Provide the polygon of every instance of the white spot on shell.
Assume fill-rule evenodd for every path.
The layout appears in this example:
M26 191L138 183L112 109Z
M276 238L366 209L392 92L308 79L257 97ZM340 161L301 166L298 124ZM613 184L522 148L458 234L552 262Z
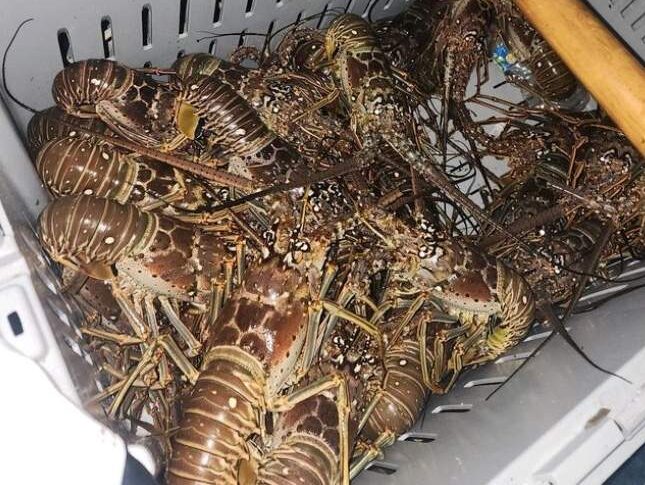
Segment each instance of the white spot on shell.
M102 152L101 155L104 160L109 160L109 156L106 152Z
M91 195L93 194L93 190L91 189L86 189L83 193L86 195Z
M115 242L115 238L111 236L109 236L105 238L104 241L105 244L110 245L114 243Z
M237 399L234 397L230 397L228 400L228 405L231 409L235 409L237 405Z

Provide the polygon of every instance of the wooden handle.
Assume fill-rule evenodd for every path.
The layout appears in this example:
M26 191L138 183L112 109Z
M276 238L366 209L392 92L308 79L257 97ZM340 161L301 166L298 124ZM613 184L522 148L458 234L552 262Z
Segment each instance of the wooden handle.
M623 45L580 0L515 0L516 4L532 25L536 28L613 120L624 132L641 154L645 156L645 69Z

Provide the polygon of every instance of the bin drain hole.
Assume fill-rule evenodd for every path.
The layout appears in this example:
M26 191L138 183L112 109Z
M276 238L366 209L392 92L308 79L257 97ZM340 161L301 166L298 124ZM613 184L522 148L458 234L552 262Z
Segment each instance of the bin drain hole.
M179 36L182 37L187 35L188 27L188 23L189 1L187 0L180 0L179 21Z
M397 472L397 467L394 465L378 462L373 462L365 469L367 470L385 475L391 475Z
M466 388L470 388L482 386L489 386L502 384L506 381L507 377L503 376L496 377L477 379L471 380L465 383L463 387Z
M74 62L74 57L70 37L68 32L65 28L58 31L57 36L58 43L61 56L62 62L65 67Z
M103 17L100 24L101 28L101 36L103 45L104 55L105 59L114 57L115 52L114 45L114 41L113 34L110 17Z
M326 20L326 18L327 12L329 8L329 4L326 4L320 14L320 18L317 25L316 29L321 29Z
M24 328L20 317L18 313L14 311L7 315L7 317L9 324L14 336L18 336L24 333Z
M452 405L441 405L436 407L432 410L432 414L444 413L448 412L449 413L462 413L469 412L472 408L472 404L456 404Z
M221 21L222 13L223 0L216 0L214 5L213 22L214 24L218 23Z
M151 32L151 6L148 4L143 6L142 11L142 44L144 48L148 48L152 45Z
M403 435L399 440L408 442L417 443L429 443L434 442L437 438L437 434L427 433L420 433L412 432Z

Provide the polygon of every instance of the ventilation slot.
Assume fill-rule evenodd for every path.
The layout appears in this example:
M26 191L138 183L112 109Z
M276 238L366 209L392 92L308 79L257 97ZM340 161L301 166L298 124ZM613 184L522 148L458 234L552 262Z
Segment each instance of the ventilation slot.
M221 21L222 13L223 0L215 0L214 10L213 17L213 23L216 24L220 22Z
M638 7L638 2L635 1L637 0L631 0L622 8L621 8L620 12L623 17L628 17L631 13L632 8Z
M267 29L265 41L263 47L263 52L264 52L271 47L272 37L273 31L275 24L275 20L271 21Z
M58 299L54 298L50 298L46 301L49 308L58 318L62 322L67 326L71 326L71 322L68 313L71 314L71 307L66 310L62 308L62 302Z
M385 475L391 475L397 472L398 467L393 464L381 462L373 462L365 468L370 471Z
M383 10L386 10L390 8L393 2L393 0L388 0L383 7Z
M637 18L631 24L631 28L636 31L640 29L644 24L645 26L645 12L644 12Z
M302 11L300 12L299 12L296 18L295 22L295 26L298 26L301 21L304 12Z
M144 68L148 69L152 67L152 63L151 61L147 61L143 64L143 68Z
M482 386L498 385L504 383L508 377L496 377L477 379L469 381L463 385L464 388L470 388Z
M366 6L362 14L362 18L367 18L371 17L372 12L374 8L378 2L378 0L371 0Z
M81 357L83 357L83 352L80 347L78 343L76 342L70 337L66 335L62 335L62 337L63 341L70 350L76 354Z
M519 352L521 353L517 353L503 356L496 360L495 363L498 364L519 360L523 360L528 358L531 356L532 352Z
M252 14L252 13L254 6L254 0L247 0L246 4L245 13L248 15Z
M437 439L437 435L432 433L413 432L409 432L404 434L399 437L399 441L403 441L417 443L431 443Z
M18 336L25 332L20 317L17 312L14 311L7 315L7 319L14 336Z
M104 55L105 58L113 58L115 54L113 34L111 21L109 17L104 17L101 21L101 35L103 47Z
M74 62L74 57L69 34L66 29L62 29L58 31L57 38L63 66L66 66Z
M151 32L151 7L149 4L142 7L142 44L144 48L150 48L152 43Z
M266 34L268 39L270 39L275 25L275 20L272 20L268 26Z
M177 59L179 59L185 56L185 50L181 49L183 50L179 50L177 54Z
M246 37L246 29L242 31L239 37L237 47L241 47L245 45Z
M434 408L431 412L432 414L447 413L462 413L469 412L472 408L472 404L455 404L451 405L441 405Z
M578 301L579 303L585 301L589 300L621 291L624 289L628 288L629 285L625 284L619 285L621 284L617 284L597 291L593 291L586 294L581 297Z
M329 4L326 4L323 9L320 15L320 19L319 20L316 28L319 29L321 29L326 20L326 15L329 8Z
M542 332L533 334L526 337L523 341L523 342L527 342L544 339L551 335L552 331L545 331L547 332Z
M215 39L211 41L208 48L208 53L212 55L214 55L216 54L217 46L217 39Z
M182 37L186 36L188 31L188 22L189 4L189 0L180 0L179 21L179 36Z

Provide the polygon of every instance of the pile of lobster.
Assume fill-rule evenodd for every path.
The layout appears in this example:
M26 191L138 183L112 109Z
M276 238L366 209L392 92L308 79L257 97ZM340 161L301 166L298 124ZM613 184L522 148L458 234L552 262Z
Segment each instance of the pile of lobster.
M157 444L167 483L347 483L416 422L430 394L448 392L463 369L495 359L523 339L546 303L566 307L589 277L611 279L613 262L644 254L643 158L600 112L572 112L567 100L583 89L542 39L505 0L419 0L398 17L372 24L355 15L338 14L324 31L294 26L274 49L238 49L228 61L205 54L186 55L166 69L130 68L111 60L86 60L67 65L53 80L54 107L35 114L28 128L29 146L41 179L54 198L38 220L42 245L59 268L64 288L84 310L86 344L99 368L102 390L98 396L113 424L132 437L145 434ZM486 77L492 45L510 50L530 77L509 68L507 79L527 93L528 102L513 103L479 92L465 96L472 75ZM492 118L475 119L474 104L497 112ZM459 190L475 177L481 180L476 194ZM491 165L505 163L510 170L501 177Z

